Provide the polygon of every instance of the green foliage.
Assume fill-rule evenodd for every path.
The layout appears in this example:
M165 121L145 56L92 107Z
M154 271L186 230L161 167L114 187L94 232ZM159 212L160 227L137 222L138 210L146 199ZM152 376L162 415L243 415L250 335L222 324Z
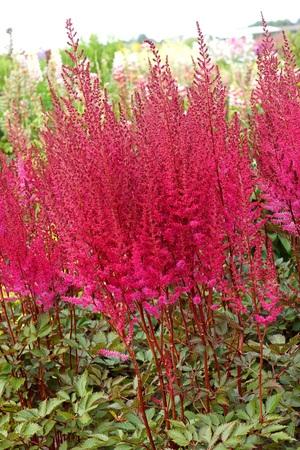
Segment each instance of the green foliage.
M123 450L142 449L147 440L144 424L137 413L136 381L131 363L101 357L97 354L101 348L119 351L125 351L120 340L99 315L62 304L53 310L35 315L21 313L21 303L16 303L7 309L15 341L14 343L4 320L0 326L0 449L51 448L54 442L59 442L62 449L102 448ZM185 396L184 417L181 417L178 402L178 419L170 419L170 429L163 429L163 411L153 399L159 398L158 379L154 361L142 331L137 333L135 339L136 352L141 371L149 425L155 439L157 449L174 448L205 450L220 450L236 448L243 450L253 449L259 446L267 450L296 449L299 435L300 390L298 384L300 372L299 332L290 337L287 319L270 328L264 346L263 391L263 422L260 421L259 402L257 398L259 346L251 324L246 326L243 353L238 359L243 371L243 396L239 399L234 372L230 377L225 367L226 355L226 346L236 334L237 328L232 314L227 311L218 311L215 317L216 322L218 358L223 362L220 379L214 369L213 353L208 351L212 390L210 396L211 412L205 413L205 400L207 393L201 382L203 371L203 347L200 340L195 336L190 343L194 349L192 353L186 348L181 330L177 328L175 316L176 346L180 355L179 362L183 375L182 384ZM192 389L195 383L199 386L197 396ZM74 327L73 317L76 317L76 334Z
M295 33L289 33L288 36L289 41L291 46L291 48L295 56L296 60L297 66L300 67L300 31L299 31Z
M43 104L45 109L49 108L49 91L48 86L45 81L39 81L33 78L27 69L16 62L4 84L2 95L0 98L0 146L5 153L12 153L12 148L8 141L8 120L13 121L17 120L24 131L24 136L33 144L39 146L39 135L43 122Z
M14 63L12 58L6 55L0 55L0 93L3 91L6 79L7 79L13 67L13 65Z
M76 335L72 325L71 309L64 305L60 311L45 312L34 318L31 314L21 314L21 304L12 304L11 328L17 338L15 343L11 342L8 330L2 322L0 334L0 449L50 448L53 443L61 440L61 448L102 448L115 449L123 441L131 450L146 440L144 426L137 416L132 413L136 406L135 394L132 381L132 371L128 364L98 357L98 350L103 347L113 350L122 350L120 342L98 315L76 310ZM15 323L12 317L18 317Z
M90 64L91 71L98 74L103 86L106 86L111 81L112 77L112 71L115 53L123 47L122 41L111 41L104 44L101 43L96 35L92 34L88 42L82 42L81 47L89 60Z

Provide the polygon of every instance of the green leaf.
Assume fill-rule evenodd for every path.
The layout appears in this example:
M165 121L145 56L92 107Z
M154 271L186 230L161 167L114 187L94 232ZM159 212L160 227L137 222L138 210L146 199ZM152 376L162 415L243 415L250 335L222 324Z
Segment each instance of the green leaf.
M78 446L73 448L73 450L86 449L96 449L101 448L101 443L104 442L96 438L89 438L86 440Z
M52 329L50 322L49 324L50 318L48 313L43 313L39 315L39 317L37 327L37 336L40 338L44 337L50 334L50 333Z
M128 421L134 425L138 428L142 428L144 427L143 424L138 416L131 413L130 413L126 415ZM111 404L110 407L111 409Z
M68 393L62 390L61 390L57 392L57 397L61 397L63 399L67 401L70 400L70 397Z
M0 369L1 379L5 379L6 376L10 375L13 369L13 366L9 363L5 361L1 361L0 364Z
M86 400L84 404L84 407L85 411L91 411L96 408L98 407L99 401L100 400L106 399L108 397L102 392L97 392L95 393L88 393L86 397L80 401L80 405L79 408L81 408L82 407L81 402L82 404L82 400Z
M246 411L249 417L252 418L253 418L258 415L257 412L257 399L252 399L246 406Z
M102 441L107 442L109 439L110 438L106 435L101 433L97 433L92 435L94 436L94 437Z
M0 449L3 450L7 449L11 449L15 447L14 442L4 439L6 440L1 440L0 443Z
M63 421L73 421L74 419L74 414L68 411L60 410L58 410L56 414L59 419Z
M203 441L209 444L211 442L212 436L212 430L210 426L204 426L204 427L200 429L199 436L199 437L200 442L204 442Z
M88 371L87 373L86 369L81 376L79 376L75 384L75 387L78 393L78 394L81 398L85 396L87 393Z
M248 421L249 419L249 415L243 410L238 410L237 413L237 417L242 420Z
M85 426L86 425L90 423L91 423L92 419L90 415L87 412L85 413L79 418L79 422L83 425Z
M231 434L236 424L236 421L234 421L224 424L224 430L221 435L221 438L222 442L226 442L229 437Z
M214 450L226 450L229 448L222 443L219 443L215 448L214 446Z
M28 421L35 420L37 419L39 415L38 413L38 409L36 408L33 409L23 410L20 411L14 415L14 419L19 422L24 422Z
M293 441L297 440L293 438L286 433L287 432L279 431L281 432L274 433L270 435L270 438L275 442L286 441Z
M186 429L186 425L183 422L176 420L171 419L170 422L172 426L172 428L180 428L185 430Z
M20 388L25 382L25 378L10 377L9 380L9 385L13 390L14 391L18 391Z
M222 441L225 442L228 438L231 433L232 432L235 425L235 422L230 422L232 423L224 423L220 425L218 425L216 429L210 442L209 441L209 446L212 447L215 445L220 438L221 436Z
M46 416L47 408L47 403L48 401L46 400L44 400L40 403L38 411L39 417L43 417L42 418Z
M54 399L50 399L42 401L39 406L39 415L40 417L44 417L52 413L55 408L56 410L57 406L58 406L64 402L64 399L52 398Z
M115 450L132 450L134 447L131 446L126 444L119 444L121 445L117 445L115 448Z
M45 421L43 426L44 432L45 435L49 434L49 432L53 429L56 424L56 421L51 419L49 419Z
M64 399L53 398L48 400L47 409L47 410L46 414L48 415L52 413L58 406L64 402Z
M262 434L268 434L283 430L284 429L286 428L286 425L276 424L270 424L272 425L268 425L262 429Z
M275 334L271 336L268 336L269 341L273 344L282 345L284 345L286 341L285 336L284 336L280 334Z
M178 430L168 430L168 436L178 445L184 447L188 446L190 441Z
M283 394L279 393L268 398L266 402L266 413L268 414L272 414L276 409L282 397L282 395Z
M68 445L66 440L65 442L64 442L59 446L59 450L67 450L68 449Z
M149 422L154 416L155 412L155 408L149 408L148 410L147 408L146 415Z
M285 237L279 234L278 233L278 238L283 246L287 253L290 254L291 250L291 244L290 240L289 240Z
M253 427L253 425L249 425L244 423L239 423L237 427L234 432L234 436L243 436L248 434L249 432Z
M41 426L35 423L28 423L24 428L22 431L22 435L23 435L26 437L31 437L36 434L40 434L39 435L43 434L43 430Z

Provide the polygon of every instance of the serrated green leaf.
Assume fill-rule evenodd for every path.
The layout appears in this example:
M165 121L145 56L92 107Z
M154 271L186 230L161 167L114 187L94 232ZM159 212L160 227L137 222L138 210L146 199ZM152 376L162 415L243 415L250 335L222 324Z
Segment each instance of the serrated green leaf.
M25 382L25 378L10 377L8 381L9 385L13 390L14 391L18 391L20 388Z
M13 419L19 422L23 422L35 420L37 419L39 415L38 410L37 408L33 408L35 409L22 410L15 414Z
M87 373L86 369L81 376L79 376L75 384L75 387L78 393L78 394L81 398L85 396L87 393L88 371Z
M46 416L47 406L47 404L48 400L44 400L40 403L38 411L39 417L43 417L42 418Z
M73 448L73 450L88 449L99 449L101 446L101 442L99 439L93 438L89 438L86 440L78 446Z
M282 395L283 394L279 393L268 398L266 402L266 413L268 414L272 414L276 409L282 397Z
M234 436L242 436L247 435L249 431L253 428L253 425L243 424L245 423L239 423L237 427L234 432Z
M66 421L73 421L74 419L74 414L68 411L60 410L59 409L56 413L58 418L61 420Z
M240 419L247 421L249 420L249 417L247 413L243 410L238 410L237 413L237 417Z
M286 425L276 424L270 424L272 425L268 425L261 430L262 434L269 434L275 432L280 431L286 428Z
M246 406L246 408L245 408L247 413L250 418L253 418L258 415L257 412L257 401L256 399L252 399Z
M209 444L211 442L212 436L212 430L210 426L205 426L201 428L199 432L199 438L200 442L204 442L203 441Z
M211 448L214 446L224 433L225 438L223 439L222 437L222 440L224 443L227 438L228 440L228 437L232 431L235 425L235 422L230 422L232 423L224 423L220 425L218 425L214 432L211 440L209 443L209 447Z
M90 423L91 423L92 420L90 415L88 413L84 413L84 414L80 416L79 421L81 424L85 426L86 425Z
M40 417L44 417L52 413L55 408L64 402L64 399L54 398L46 400L45 400L40 403L39 408L39 415Z
M287 432L279 431L281 432L277 432L270 435L270 437L274 442L287 441L293 441L297 440L293 438L286 433Z
M110 438L106 435L102 433L97 433L95 434L94 432L93 436L98 439L102 441L107 442L109 439Z
M48 433L53 429L56 424L56 421L51 419L47 419L43 425L44 435L50 434Z
M64 399L54 398L48 400L47 409L47 410L46 414L48 415L52 413L56 408L64 402Z
M184 447L188 446L190 441L186 438L184 434L178 430L168 430L167 435L178 445Z
M222 442L226 442L229 437L233 431L234 428L236 424L236 421L234 421L224 424L224 430L221 435L221 438Z
M172 424L172 429L175 428L180 428L185 430L186 428L186 424L183 423L183 422L176 420L171 419L170 422L171 426Z
M36 434L40 435L43 434L43 430L41 426L36 423L27 423L22 431L22 435L23 435L26 437L31 437Z
M58 391L56 395L58 396L56 397L60 397L65 400L66 400L66 401L70 399L70 397L68 393L62 390L61 390L59 391Z

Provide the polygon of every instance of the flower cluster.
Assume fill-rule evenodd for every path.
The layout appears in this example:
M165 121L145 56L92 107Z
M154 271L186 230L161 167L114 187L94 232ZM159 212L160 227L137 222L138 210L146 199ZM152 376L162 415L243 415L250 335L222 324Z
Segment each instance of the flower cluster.
M298 155L300 142L300 95L299 84L300 76L286 38L284 38L284 64L279 58L272 39L265 26L265 37L259 48L258 57L258 84L253 93L252 100L253 117L252 128L255 156L259 166L260 178L260 184L266 204L265 208L269 210L271 219L289 233L299 237L300 233L300 163Z
M129 119L123 109L117 117L97 77L91 77L88 63L80 51L72 24L68 20L67 27L72 65L64 67L62 75L67 95L59 97L52 88L52 108L42 135L43 151L16 152L16 159L8 163L2 161L0 185L1 191L0 241L1 257L0 280L7 290L24 295L31 295L46 308L57 298L102 312L127 343L131 338L136 317L141 311L158 319L167 307L177 304L181 298L189 300L195 311L203 309L210 315L221 304L229 307L238 315L249 315L260 324L269 324L275 320L280 312L280 295L275 270L264 230L262 207L256 194L257 176L251 161L247 134L236 115L229 121L226 104L227 94L217 67L212 64L200 29L198 40L198 55L193 82L184 100L167 62L163 62L153 43L148 43L153 56L147 80L135 93ZM296 75L287 45L284 72L278 74L278 65L268 34L259 58L260 80L252 102L260 103L265 114L256 113L253 130L259 152L258 159L269 208L288 230L295 231L298 225L299 193L296 151L298 102L296 95ZM13 132L12 139L19 148L26 147ZM283 138L282 126L294 131Z

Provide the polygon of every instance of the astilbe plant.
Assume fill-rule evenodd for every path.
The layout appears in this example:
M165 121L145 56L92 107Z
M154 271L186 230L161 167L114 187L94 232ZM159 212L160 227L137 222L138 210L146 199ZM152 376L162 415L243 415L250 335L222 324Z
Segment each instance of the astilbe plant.
M269 216L274 224L279 226L294 238L296 254L299 271L300 203L300 169L298 156L300 137L299 119L300 109L299 73L285 34L283 38L283 60L279 57L273 40L265 27L265 36L259 48L258 55L258 82L252 96L252 108L253 112L252 125L252 135L255 155L260 175L260 186L265 203L265 207L269 212Z
M210 413L217 385L211 379L212 360L220 382L222 370L219 351L212 341L221 341L214 328L219 311L231 311L239 334L234 354L243 357L243 320L253 321L260 343L259 378L260 419L263 423L263 382L262 378L263 346L267 326L275 321L280 313L280 293L270 245L265 232L265 220L256 188L258 180L249 155L248 137L237 115L228 121L226 93L217 68L211 63L201 30L198 38L199 52L194 81L188 92L186 108L167 61L163 63L153 43L148 43L153 56L147 81L134 95L130 120L122 110L118 119L97 78L91 76L88 63L80 51L72 24L68 20L67 27L72 65L62 69L67 95L59 97L52 88L53 109L48 115L46 127L42 133L43 151L16 152L16 159L8 164L3 161L1 175L1 282L7 290L25 296L29 294L46 309L58 298L103 314L118 333L133 364L137 380L139 405L152 449L155 445L145 411L142 381L134 345L134 329L137 325L144 332L156 365L160 399L166 428L170 428L170 419L185 418L184 372L180 370L178 345L186 345L193 355L192 336L199 338L203 348L203 368L199 376L204 386L203 411ZM261 78L256 98L275 80L274 92L279 95L279 81L284 84L287 99L293 96L291 58L287 50L286 72L277 79L277 67L274 59L268 34L262 52L269 65L260 57ZM267 123L271 114L279 118L265 93L262 98L272 111L256 118L258 144L261 149L269 137ZM235 376L239 398L243 396L241 367L229 358L226 364L226 377ZM283 176L286 166L279 168L274 150L267 147L265 155L273 154L272 167ZM271 200L277 191L276 179L264 183ZM102 354L127 359L126 354L101 349ZM265 177L269 174L264 155L259 160ZM19 245L15 245L11 235L18 235ZM289 190L296 195L292 177ZM292 205L295 215L297 202L293 196ZM290 109L296 110L295 102L291 100ZM19 142L15 131L11 140ZM197 381L192 389L198 390Z
M21 130L15 125L10 137L14 145L14 158L7 160L2 155L1 162L0 182L1 196L1 223L0 246L1 250L0 263L0 282L3 288L2 295L9 299L11 292L13 297L31 299L35 308L46 310L52 307L57 297L66 291L65 283L62 277L62 263L58 249L53 238L50 224L44 221L40 212L30 174L32 170L31 163L26 156L28 147L27 141Z

